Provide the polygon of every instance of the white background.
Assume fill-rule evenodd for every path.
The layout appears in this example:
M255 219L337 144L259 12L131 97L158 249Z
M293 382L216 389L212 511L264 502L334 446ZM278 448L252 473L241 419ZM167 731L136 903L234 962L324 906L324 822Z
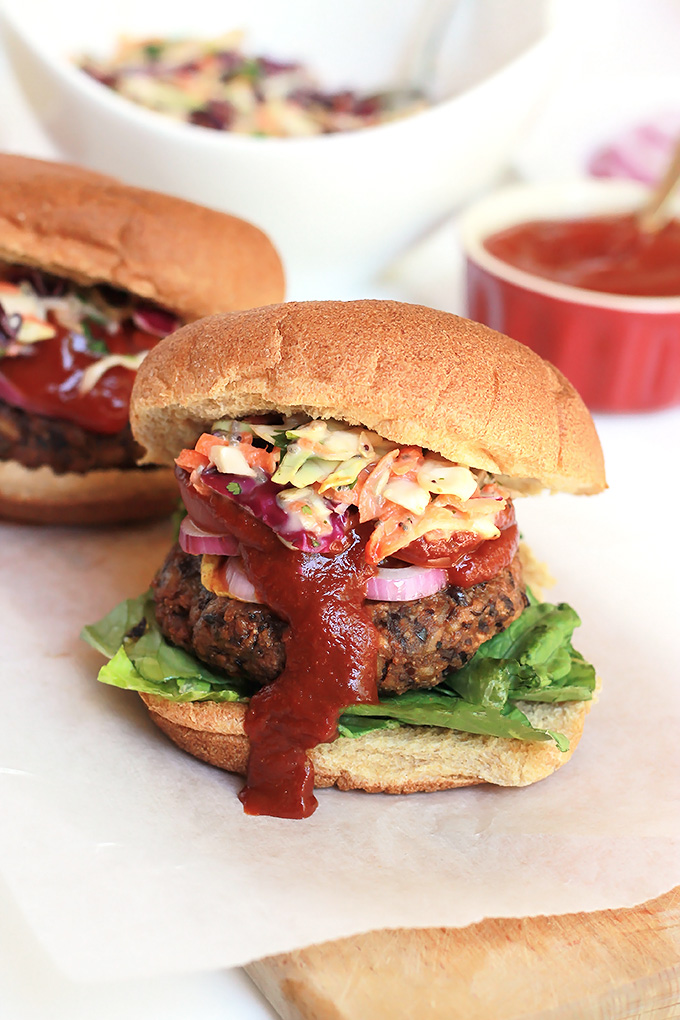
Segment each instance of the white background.
M0 1015L11 1020L110 1018L125 1016L127 1020L178 1020L182 1018L251 1020L274 1015L241 972L217 972L194 976L89 985L68 980L59 973L0 884ZM618 118L628 102L633 109L641 94L650 94L650 80L676 73L680 35L680 4L673 0L591 0L569 4L571 16L580 23L579 46L569 78L518 154L518 163L528 174L543 159L540 172L545 172L545 150L549 147L551 162L574 160L574 122L582 118L584 132L593 131L593 118L616 120L607 94L614 79L628 90L615 105ZM445 307L456 306L455 251L449 251L451 280L442 277L441 247L432 246L404 264L389 285L391 291L407 299L424 296ZM37 155L50 155L50 149L14 93L0 55L0 147ZM678 413L641 416L640 422L649 441L666 445L670 473L677 473L680 418ZM631 440L631 419L610 417L601 420L605 452L612 463L622 464ZM555 120L562 120L564 110L573 112L563 150L554 142ZM680 93L667 97L666 107L680 105ZM550 135L550 146L540 141ZM551 121L550 110L557 111Z

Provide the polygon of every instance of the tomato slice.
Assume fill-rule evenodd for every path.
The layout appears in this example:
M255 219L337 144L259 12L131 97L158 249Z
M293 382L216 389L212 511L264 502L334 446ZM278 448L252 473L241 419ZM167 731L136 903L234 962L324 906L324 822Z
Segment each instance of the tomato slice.
M455 566L465 554L472 553L480 547L484 541L478 534L467 532L457 532L450 536L438 539L433 539L425 535L393 553L394 558L413 564L421 566L447 568Z
M449 568L455 567L462 559L470 557L488 543L491 545L500 539L485 540L475 533L469 532L457 532L449 536L440 538L432 538L427 535L423 536L392 554L396 558L413 564L430 567ZM505 507L495 516L494 523L502 533L515 524L515 513L513 504L509 499Z
M513 503L508 499L507 505L496 516L494 522L501 532L497 538L486 540L472 532L459 532L447 537L437 539L425 535L392 554L397 559L421 566L445 568L448 572L450 583L465 588L489 579L510 563L517 551L519 540Z
M462 588L466 588L490 580L511 563L519 548L519 531L517 525L514 524L502 531L498 538L485 541L477 550L463 556L456 565L448 569L449 583Z

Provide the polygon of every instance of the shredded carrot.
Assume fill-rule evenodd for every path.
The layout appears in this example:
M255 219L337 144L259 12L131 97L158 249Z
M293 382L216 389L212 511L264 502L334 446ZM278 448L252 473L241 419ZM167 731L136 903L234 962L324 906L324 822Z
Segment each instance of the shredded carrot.
M453 494L441 494L436 496L433 500L434 505L442 507L449 507L460 511L464 510L465 502L460 497Z
M322 456L328 453L328 449L324 445L304 436L300 436L296 441L296 445L301 449L312 453L317 456Z
M208 466L209 460L207 456L195 450L183 449L178 457L174 461L179 467L191 472L196 469Z
M230 437L220 436L204 433L199 437L195 448L197 452L209 458L211 449L216 446L234 446L242 454L249 466L261 468L271 475L275 472L282 452L278 448L270 453L263 449L252 446L252 434L244 433L240 436L238 444L234 444Z
M214 446L231 446L230 438L203 433L199 438L195 445L195 450L209 459L210 451Z
M508 493L497 484L492 482L485 485L480 490L483 495L489 497L499 497L505 499L507 498Z
M347 487L325 489L323 493L324 497L346 506L358 504L358 492L357 494L356 484L353 488ZM319 483L315 483L313 487L317 490Z
M450 506L454 508L469 517L483 515L496 514L506 506L506 500L501 501L495 498L473 497L465 501L454 495L439 495L434 499L434 504L442 507Z
M367 543L365 555L368 563L376 564L400 548L412 542L412 534L414 515L402 509L402 513L387 517L377 523Z
M415 447L407 447L399 451L398 456L392 465L391 470L394 475L401 476L416 472L422 466L424 459L421 448Z
M392 450L383 456L366 476L363 470L359 476L356 487L359 493L358 503L359 511L359 518L362 523L380 516L380 512L386 502L381 494L389 479L392 465L398 456L398 450Z
M261 468L270 475L274 474L277 468L281 453L280 449L269 452L261 448L254 447L248 444L241 444L238 448L251 468L256 467Z
M465 530L464 519L458 517L450 510L430 504L422 515L418 516L394 504L390 504L389 510L377 524L366 546L366 558L368 563L377 563L429 532L440 531L445 535L458 530Z

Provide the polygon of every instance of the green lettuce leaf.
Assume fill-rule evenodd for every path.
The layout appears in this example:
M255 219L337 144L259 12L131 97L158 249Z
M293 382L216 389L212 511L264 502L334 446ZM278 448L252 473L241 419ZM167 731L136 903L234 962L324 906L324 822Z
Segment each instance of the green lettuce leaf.
M369 731L379 729L400 729L401 723L395 719L383 718L365 718L348 714L343 714L338 721L338 735L346 737L355 737L360 736Z
M89 644L108 658L112 658L122 644L126 634L139 624L145 615L145 608L152 594L148 591L135 599L128 599L118 604L104 617L96 623L84 627L80 636Z
M384 697L377 705L365 704L355 705L345 711L342 717L343 722L355 716L391 718L402 724L438 726L460 731L526 740L541 741L556 739L554 732L534 727L525 715L515 705L502 708L472 704L460 698L446 694L439 688L429 691L412 691L392 697ZM556 740L562 750L568 749L568 742Z
M575 611L564 603L557 605L533 602L507 629L483 643L471 660L461 669L447 676L443 683L469 702L499 709L509 700L556 702L591 699L596 683L595 671L571 645L571 637L580 620Z
M534 741L553 740L561 750L568 750L568 743L562 735L533 726L516 702L539 702L550 703L591 699L595 688L595 670L571 645L571 636L580 619L570 606L539 603L530 595L530 605L507 629L486 641L463 669L450 673L437 687L427 691L412 691L396 696L384 695L378 704L349 706L341 715L337 730L342 737L356 737L375 729L387 729L407 725L437 726L472 733ZM188 653L167 643L158 626L151 591L119 604L99 622L84 628L82 637L111 660L100 671L99 680L117 687L154 694L173 701L247 701L252 689L246 678L228 679L217 675Z
M224 678L214 673L190 654L168 643L163 636L157 624L152 594L150 590L138 598L127 600L116 607L100 621L83 629L82 638L111 660L99 671L99 681L118 687L157 695L167 699L182 702L203 700L230 701L247 700L249 690L247 682Z

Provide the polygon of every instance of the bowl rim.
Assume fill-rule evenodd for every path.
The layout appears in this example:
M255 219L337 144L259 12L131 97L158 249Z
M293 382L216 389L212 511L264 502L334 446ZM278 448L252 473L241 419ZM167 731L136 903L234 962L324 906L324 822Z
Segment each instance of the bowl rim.
M649 189L638 182L619 179L602 179L583 177L552 181L541 184L516 183L494 191L468 207L458 220L458 232L466 259L491 275L523 289L563 302L621 312L654 314L680 314L680 296L656 296L624 295L591 290L547 279L510 265L492 254L484 247L483 241L494 233L507 227L545 216L567 220L576 216L597 215L599 203L591 204L592 200L603 198L601 213L629 212L640 206ZM565 214L565 198L567 194L576 198L576 205L584 198L585 204L580 213L571 209ZM680 198L672 202L673 209L680 213Z
M101 84L68 59L55 53L27 33L16 8L10 0L1 0L0 5L0 28L15 33L22 43L55 74L92 101L101 103L121 119L127 119L132 123L156 130L168 138L193 142L205 147L224 148L228 146L245 150L283 149L290 150L291 144L298 150L321 145L362 144L357 140L382 136L387 132L395 135L408 129L412 122L434 121L446 116L449 108L463 96L471 96L488 88L501 76L512 73L519 63L556 47L559 38L554 25L548 24L540 37L491 74L464 91L435 102L408 116L372 126L368 129L356 129L329 134L278 137L246 135L217 130L173 119L134 102Z

